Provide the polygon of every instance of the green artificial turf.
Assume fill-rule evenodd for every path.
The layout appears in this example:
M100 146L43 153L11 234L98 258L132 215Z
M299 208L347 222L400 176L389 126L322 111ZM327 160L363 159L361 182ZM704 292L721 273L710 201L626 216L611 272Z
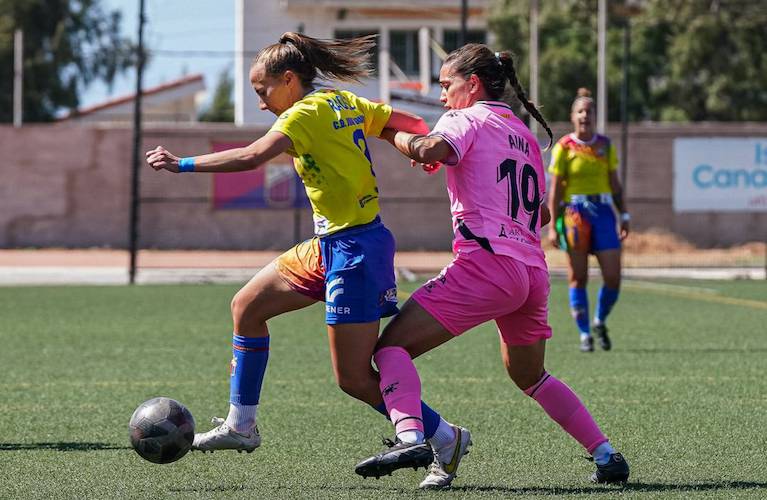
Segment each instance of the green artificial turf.
M338 390L332 375L321 305L272 320L271 356L258 413L263 446L250 455L232 452L192 453L172 465L146 463L130 448L126 425L136 405L160 394L182 401L195 416L199 430L208 430L211 416L225 416L228 405L228 364L231 356L229 302L237 287L214 285L110 287L0 287L0 498L382 498L439 497L462 498L593 498L619 495L628 498L767 498L767 382L767 282L627 281L609 323L614 345L612 352L579 353L577 334L568 313L566 283L553 282L550 320L555 332L548 346L547 369L573 388L632 467L631 483L624 489L590 484L585 480L594 468L579 445L546 417L538 405L515 388L502 367L493 324L484 325L418 359L425 399L449 420L472 430L474 444L449 492L421 492L416 489L424 471L403 470L385 478L364 480L353 473L354 463L381 449L380 436L392 434L386 419ZM591 283L592 306L598 283Z

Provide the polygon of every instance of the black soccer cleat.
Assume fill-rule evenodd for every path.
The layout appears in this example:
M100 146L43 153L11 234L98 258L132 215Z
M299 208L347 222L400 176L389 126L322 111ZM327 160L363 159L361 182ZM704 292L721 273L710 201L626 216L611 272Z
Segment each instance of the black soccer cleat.
M355 472L360 475L366 478L372 476L378 478L384 475L391 475L392 472L398 469L410 467L416 470L420 467L426 468L433 462L434 458L432 448L426 443L416 444L408 443L404 443L398 440L395 442L384 438L384 443L388 448L379 454L362 461L355 466Z
M595 483L614 484L618 483L623 484L627 483L630 472L628 463L620 453L615 453L610 456L608 463L603 465L596 465L597 469L590 477L591 482Z
M603 350L608 351L611 349L611 341L608 335L608 330L605 324L595 325L591 328L597 337L599 345Z
M589 336L590 337L584 337L580 340L580 344L579 348L581 352L594 352L593 337Z

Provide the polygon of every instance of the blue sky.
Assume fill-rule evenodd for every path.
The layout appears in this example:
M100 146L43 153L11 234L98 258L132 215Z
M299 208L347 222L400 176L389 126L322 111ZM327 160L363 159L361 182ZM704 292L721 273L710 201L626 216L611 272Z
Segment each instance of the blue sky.
M203 73L207 90L211 95L222 71L229 71L233 77L233 57L229 55L206 55L177 53L187 51L212 51L232 52L234 48L234 0L145 0L146 19L144 37L146 49L157 51L145 71L143 81L144 87L152 87L175 79L185 74ZM107 99L133 93L135 89L135 71L131 70L116 79L110 92L105 84L95 83L85 90L81 96L81 107L96 104ZM101 0L101 4L106 11L119 10L122 14L122 35L137 42L137 29L139 0Z

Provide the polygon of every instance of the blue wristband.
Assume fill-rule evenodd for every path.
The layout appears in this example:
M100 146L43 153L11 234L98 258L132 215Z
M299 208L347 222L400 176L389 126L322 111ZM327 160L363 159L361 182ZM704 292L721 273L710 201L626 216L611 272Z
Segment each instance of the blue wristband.
M179 160L179 172L194 172L195 166L194 157L186 157Z

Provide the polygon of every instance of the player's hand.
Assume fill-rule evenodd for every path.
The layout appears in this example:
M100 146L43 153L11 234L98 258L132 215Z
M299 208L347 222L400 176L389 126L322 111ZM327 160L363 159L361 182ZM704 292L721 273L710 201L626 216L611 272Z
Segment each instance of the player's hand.
M628 221L622 221L620 227L620 241L621 241L625 240L628 236L630 232L629 223Z
M161 146L157 146L156 148L145 153L147 164L157 171L164 169L175 173L179 173L179 158L169 152Z
M418 162L414 160L411 160L411 167L416 168L420 168L428 174L433 175L441 169L443 165L441 162L437 162L428 164Z
M558 232L555 230L553 226L552 226L548 232L548 235L549 241L553 247L558 249L560 248L560 244Z

